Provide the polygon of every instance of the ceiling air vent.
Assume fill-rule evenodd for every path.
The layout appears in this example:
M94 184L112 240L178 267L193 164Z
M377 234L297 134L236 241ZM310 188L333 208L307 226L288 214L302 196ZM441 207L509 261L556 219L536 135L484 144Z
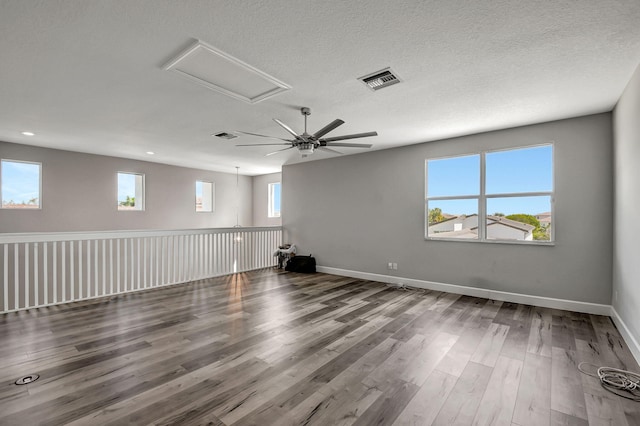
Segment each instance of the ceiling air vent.
M393 71L389 68L384 69L360 78L358 79L362 81L371 89L375 91L389 86L400 82L401 81L397 75L393 73Z
M221 132L213 134L213 136L228 140L233 139L239 137L235 135L227 132Z

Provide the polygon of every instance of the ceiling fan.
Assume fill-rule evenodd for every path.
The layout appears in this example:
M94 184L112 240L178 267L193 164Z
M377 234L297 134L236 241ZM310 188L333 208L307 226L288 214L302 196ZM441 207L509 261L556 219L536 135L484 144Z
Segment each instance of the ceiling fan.
M291 139L286 139L247 132L237 131L237 133L280 140L285 143L261 144L240 144L235 146L289 146L285 148L266 154L268 156L295 148L305 157L311 154L317 149L342 155L342 153L331 148L336 147L371 148L372 144L343 143L337 141L375 136L378 136L376 131L325 138L322 137L344 123L343 120L337 119L327 125L313 134L307 134L307 117L312 113L309 107L303 107L300 114L304 115L305 125L304 133L298 134L290 127L276 118L272 119L294 137Z

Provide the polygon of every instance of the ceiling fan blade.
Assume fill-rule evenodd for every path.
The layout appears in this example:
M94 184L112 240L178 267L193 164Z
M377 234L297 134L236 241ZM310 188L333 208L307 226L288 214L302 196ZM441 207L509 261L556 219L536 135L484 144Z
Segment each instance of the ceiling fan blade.
M322 142L330 142L343 140L368 137L377 136L377 132L373 131L374 132L370 132L355 134L326 138L319 140Z
M326 147L327 146L320 146L316 149L325 151L330 152L341 155L345 155L343 153Z
M275 118L273 120L282 127L289 133L297 139L302 139L306 141L306 139L302 138L300 135L296 134L296 132L287 125L281 121Z
M276 143L272 144L240 144L234 145L238 147L243 146L278 146L291 145L291 143Z
M370 148L374 145L370 144L364 144L344 143L331 143L331 142L326 145L323 146L326 147L343 147L364 148Z
M270 156L281 152L284 151L294 148L294 146L292 146L290 147L273 152L267 154L264 156Z
M236 130L234 132L246 135L261 137L280 140L287 141L289 140L287 140L282 138L265 135L248 132L240 131Z
M330 132L341 125L344 124L344 120L336 119L318 131L312 136L315 138L320 138L326 134Z

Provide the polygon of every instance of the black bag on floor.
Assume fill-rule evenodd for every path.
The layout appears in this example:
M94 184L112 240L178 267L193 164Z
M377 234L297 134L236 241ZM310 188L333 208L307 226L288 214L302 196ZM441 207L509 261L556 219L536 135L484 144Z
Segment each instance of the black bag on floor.
M316 273L316 263L315 258L310 255L308 256L295 256L289 259L286 265L285 270L287 271L303 273Z

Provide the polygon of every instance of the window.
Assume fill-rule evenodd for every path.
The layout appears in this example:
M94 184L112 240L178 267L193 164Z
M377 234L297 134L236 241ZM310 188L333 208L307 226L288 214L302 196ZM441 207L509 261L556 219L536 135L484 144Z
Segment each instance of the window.
M196 212L214 212L214 183L210 182L202 181L196 181L195 188L195 208Z
M118 181L117 204L119 211L144 211L144 175L142 174L123 172L118 172L117 175Z
M281 195L281 182L268 184L268 217L280 217Z
M3 209L41 209L41 164L39 163L9 160L0 160L0 190Z
M426 239L456 239L483 241L519 241L535 243L547 243L553 241L553 145L547 145L483 152L477 154L426 160Z
M428 218L427 216L428 237L472 239L478 239L478 234L476 230L478 221L478 202L480 194L480 155L471 155L443 159L427 160L427 171L428 195L427 204Z

